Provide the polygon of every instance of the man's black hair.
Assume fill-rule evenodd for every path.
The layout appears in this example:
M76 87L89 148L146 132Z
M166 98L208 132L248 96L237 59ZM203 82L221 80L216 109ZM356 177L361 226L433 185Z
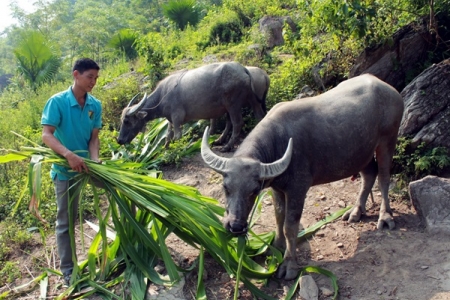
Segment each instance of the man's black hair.
M81 58L76 61L73 67L73 71L77 70L77 71L81 73L81 74L88 70L94 69L96 70L100 70L100 68L98 64L93 60L89 58Z

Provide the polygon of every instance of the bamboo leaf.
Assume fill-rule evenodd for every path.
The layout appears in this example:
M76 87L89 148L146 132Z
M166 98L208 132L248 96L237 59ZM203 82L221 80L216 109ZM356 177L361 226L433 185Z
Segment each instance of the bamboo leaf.
M1 156L0 157L0 163L7 163L15 161L21 161L28 158L29 156L23 154L15 153L11 153Z
M199 256L198 273L196 299L199 300L205 300L207 299L206 294L206 292L203 280L204 266L204 249L202 246L200 249Z

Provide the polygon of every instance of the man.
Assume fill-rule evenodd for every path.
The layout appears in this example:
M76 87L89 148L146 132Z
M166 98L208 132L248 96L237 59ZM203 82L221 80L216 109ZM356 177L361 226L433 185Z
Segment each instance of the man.
M75 220L77 214L80 188L73 176L80 172L89 172L83 158L89 158L95 161L99 161L99 130L102 124L101 117L102 111L101 102L89 94L95 85L97 80L100 68L96 62L85 57L75 62L72 73L74 80L73 85L66 90L51 97L47 102L42 113L41 124L43 125L42 140L50 148L67 159L71 169L52 164L51 176L54 183L57 203L57 212L56 231L57 247L60 260L60 269L63 274L65 284L69 285L76 257L72 258L72 247L75 247L74 241L70 239L69 230L69 213L71 213L71 219ZM70 200L72 204L68 205ZM72 208L70 212L69 205Z

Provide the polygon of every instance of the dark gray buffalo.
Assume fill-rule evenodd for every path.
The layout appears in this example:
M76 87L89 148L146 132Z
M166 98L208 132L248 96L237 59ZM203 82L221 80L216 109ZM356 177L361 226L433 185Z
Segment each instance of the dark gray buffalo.
M252 81L257 99L256 99L260 104L265 115L267 111L266 106L266 99L268 91L270 84L270 78L265 70L258 67L249 66L244 67L248 70L252 78ZM227 113L227 120L226 125L225 132L229 132L232 127L231 121ZM215 130L216 119L210 119L210 133L214 132ZM251 107L251 105L259 105L256 103L250 102L243 107Z
M224 158L216 155L209 147L207 141L208 134L206 130L202 142L202 156L207 165L223 175L223 185L227 201L224 227L236 235L247 233L247 219L254 203L255 198L263 188L271 187L273 191L273 200L277 225L274 245L285 251L283 264L279 267L276 275L280 278L291 279L297 275L298 269L295 255L296 241L306 193L311 186L331 182L360 173L362 178L361 190L355 205L343 218L356 223L365 212L366 201L377 176L383 199L379 214L378 228L381 229L385 223L391 229L395 227L388 196L391 163L403 110L403 99L395 89L371 75L363 75L348 80L340 84L335 88L321 95L296 101L280 103L274 106L265 117L244 140L231 158Z
M164 117L169 121L169 127L166 139L166 147L173 138L178 140L181 136L181 125L189 121L204 119L217 118L228 112L233 128L231 138L221 151L229 151L235 146L243 124L241 108L248 103L252 108L257 118L262 119L265 114L258 98L255 94L250 72L243 66L235 62L225 62L206 65L198 68L173 74L163 79L149 96L145 96L139 103L132 105L132 101L123 111L121 129L117 140L119 144L125 144L131 142L144 127L147 122L154 119ZM216 142L218 144L224 143L228 132L223 132Z

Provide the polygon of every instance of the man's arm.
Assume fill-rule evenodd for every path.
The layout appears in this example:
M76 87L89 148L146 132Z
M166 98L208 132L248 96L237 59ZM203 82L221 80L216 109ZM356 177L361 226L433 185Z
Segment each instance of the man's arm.
M80 172L84 171L88 172L88 169L83 159L74 153L69 150L63 145L58 141L54 135L55 127L47 125L43 125L42 138L43 142L50 148L55 152L61 155L66 158L71 168L75 171Z
M99 130L98 128L94 128L91 134L91 137L89 143L89 151L91 160L95 161L100 162L99 157L100 142L99 137Z

